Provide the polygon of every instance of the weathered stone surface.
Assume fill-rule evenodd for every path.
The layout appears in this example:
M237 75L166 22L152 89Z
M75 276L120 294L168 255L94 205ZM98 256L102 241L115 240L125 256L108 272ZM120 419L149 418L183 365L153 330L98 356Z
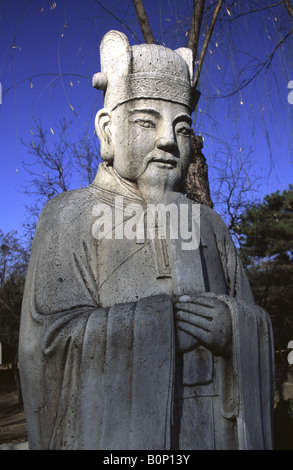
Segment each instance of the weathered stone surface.
M185 195L185 183L190 157L191 118L196 96L190 84L191 70L188 50L173 51L156 45L130 46L126 37L121 33L112 31L106 35L101 44L101 74L94 77L93 84L104 91L106 107L98 112L95 123L104 159L92 184L86 188L61 194L49 202L42 212L35 235L25 287L20 336L20 367L30 449L269 449L272 445L271 422L273 401L272 338L270 322L265 311L255 305L249 285L234 245L223 221L209 206L197 203Z

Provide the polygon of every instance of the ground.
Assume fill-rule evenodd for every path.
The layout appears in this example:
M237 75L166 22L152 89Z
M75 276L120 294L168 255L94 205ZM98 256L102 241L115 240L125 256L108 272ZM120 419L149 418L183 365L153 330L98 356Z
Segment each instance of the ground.
M11 444L23 442L27 442L27 430L25 416L23 409L20 408L18 401L18 394L13 378L13 374L11 370L0 370L0 447L4 444L10 443Z

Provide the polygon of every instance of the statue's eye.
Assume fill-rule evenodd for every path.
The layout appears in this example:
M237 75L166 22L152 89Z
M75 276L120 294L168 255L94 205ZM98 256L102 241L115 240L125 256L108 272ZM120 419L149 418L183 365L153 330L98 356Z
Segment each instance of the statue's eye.
M137 124L141 127L150 129L154 129L156 127L155 123L149 120L139 119L138 119L134 121Z
M189 126L183 125L182 126L178 126L176 129L176 133L178 134L178 133L183 135L186 136L190 136L191 132L191 130Z

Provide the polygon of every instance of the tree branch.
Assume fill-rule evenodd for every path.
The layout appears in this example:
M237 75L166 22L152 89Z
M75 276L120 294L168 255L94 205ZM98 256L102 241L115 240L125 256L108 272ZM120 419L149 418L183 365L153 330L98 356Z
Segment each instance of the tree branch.
M63 76L72 76L86 79L91 80L91 78L92 77L83 75L72 73L61 73L63 74L57 73L53 73L49 72L47 73L41 73L35 74L25 78L14 84L5 89L3 93L3 97L11 90L15 88L17 86L27 81L31 81L31 83L34 78L44 77L46 76L51 77L51 76L57 78Z
M283 0L281 0L276 3L270 5L264 6L260 8L247 11L239 14L231 18L224 20L227 21L232 22L244 16L249 15L253 13L257 13L264 10L268 9L273 8L282 4Z
M149 44L154 44L155 42L150 26L148 19L142 0L132 0L140 26L142 32L144 37L145 42Z
M197 67L193 84L193 87L196 87L198 82L201 71L202 66L205 55L209 42L211 38L215 23L219 12L223 2L223 0L219 0L213 15L209 29L209 30L205 39L204 43L199 59L197 66Z
M288 37L293 33L293 29L292 29L282 38L274 48L272 52L267 58L260 66L258 70L242 85L239 87L234 91L230 93L225 95L220 95L216 97L218 98L226 98L231 96L237 93L241 90L243 89L250 84L263 69L265 67L268 69L270 65L277 50Z
M284 3L288 13L291 17L293 20L293 8L289 0L283 0L283 4Z
M102 8L116 20L122 24L138 41L140 44L141 42L134 32L127 26L127 24L122 21L121 20L120 18L115 15L98 1L99 0L94 0L95 2L96 3Z
M205 0L196 0L194 7L192 22L188 41L188 49L189 47L192 51L193 55L193 60L195 60L197 56L198 47L200 31L201 26L204 7Z

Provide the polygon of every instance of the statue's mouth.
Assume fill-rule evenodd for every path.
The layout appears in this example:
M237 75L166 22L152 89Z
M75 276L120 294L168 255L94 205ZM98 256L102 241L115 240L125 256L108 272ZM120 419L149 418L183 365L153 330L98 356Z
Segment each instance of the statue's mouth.
M177 165L177 161L174 159L172 158L156 157L152 159L152 162L158 163L170 168L175 168Z

